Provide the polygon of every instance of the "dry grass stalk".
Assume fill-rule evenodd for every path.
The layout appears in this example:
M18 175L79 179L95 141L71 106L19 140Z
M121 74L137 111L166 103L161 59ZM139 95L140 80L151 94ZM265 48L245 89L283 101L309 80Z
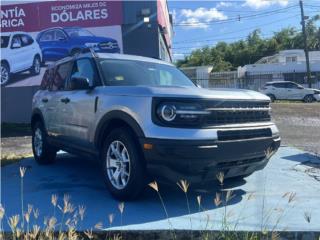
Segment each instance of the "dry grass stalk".
M3 218L5 213L5 209L3 207L1 203L0 204L0 222Z
M100 230L104 229L103 228L103 226L102 222L99 222L95 224L94 228Z
M201 206L201 200L202 200L200 195L197 196L197 202L200 209Z
M79 205L78 207L79 217L80 215L80 220L83 221L86 209L83 205Z
M54 193L51 197L51 202L54 207L56 207L57 206L58 196L55 194Z
M88 230L85 230L84 233L89 239L93 239L93 234L92 229Z
M177 182L177 184L181 190L185 193L187 193L188 192L189 184L186 180L179 180L181 181Z
M216 193L216 196L214 200L215 206L218 207L222 202L221 198L221 194L220 193Z
M310 211L306 211L305 213L304 211L304 216L305 220L309 223L311 222L311 212Z
M123 214L124 208L124 202L120 202L118 205L118 208L121 214Z
M158 185L156 181L149 183L148 185L157 192L159 192L159 190Z
M226 202L228 202L233 198L236 196L233 194L233 190L228 190L226 196Z
M20 172L20 177L23 178L25 174L26 170L26 168L25 167L21 167L19 168Z
M219 172L216 176L221 185L223 185L224 181L224 173L223 172Z
M111 226L114 220L114 214L109 214L108 217L109 223Z

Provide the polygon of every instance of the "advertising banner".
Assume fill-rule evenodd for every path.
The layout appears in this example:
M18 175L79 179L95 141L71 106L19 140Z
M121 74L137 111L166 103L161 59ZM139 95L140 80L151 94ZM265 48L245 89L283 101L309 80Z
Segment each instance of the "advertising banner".
M41 79L46 65L51 62L55 61L68 56L76 54L86 47L92 47L98 52L108 52L112 53L123 52L121 24L122 24L122 1L102 1L38 1L26 3L13 2L1 6L0 18L1 34L1 86L31 86L40 85Z

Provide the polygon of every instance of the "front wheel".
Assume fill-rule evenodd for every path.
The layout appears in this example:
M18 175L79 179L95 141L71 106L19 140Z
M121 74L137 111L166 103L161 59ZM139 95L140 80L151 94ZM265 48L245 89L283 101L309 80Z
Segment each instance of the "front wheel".
M57 150L47 142L46 135L46 133L43 124L40 122L36 122L32 129L32 148L34 157L38 164L50 164L54 162L56 158L56 154Z
M7 85L6 84L8 83L10 79L10 70L8 64L4 63L1 63L1 78L0 76L1 86Z
M305 96L303 100L304 100L305 103L312 103L314 101L314 97L312 95L308 95L306 96Z
M112 131L106 138L102 148L101 153L105 182L111 194L116 198L120 200L131 200L137 197L141 193L145 186L145 170L143 162L143 157L136 141L135 135L128 128L119 128Z

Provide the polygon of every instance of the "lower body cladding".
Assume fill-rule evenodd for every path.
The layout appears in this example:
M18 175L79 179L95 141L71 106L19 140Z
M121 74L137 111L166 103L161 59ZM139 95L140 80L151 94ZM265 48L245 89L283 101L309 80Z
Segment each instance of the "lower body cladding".
M229 178L249 175L255 171L263 169L267 164L270 157L276 152L280 145L280 137L272 135L271 131L268 137L266 131L264 137L257 137L257 134L251 134L250 130L241 131L221 131L217 140L185 140L149 139L147 138L139 140L144 147L144 154L147 164L148 173L152 176L164 178L167 180L175 182L182 179L195 183L203 183L216 180L216 175L220 172L224 173L225 178ZM145 145L150 146L146 149Z

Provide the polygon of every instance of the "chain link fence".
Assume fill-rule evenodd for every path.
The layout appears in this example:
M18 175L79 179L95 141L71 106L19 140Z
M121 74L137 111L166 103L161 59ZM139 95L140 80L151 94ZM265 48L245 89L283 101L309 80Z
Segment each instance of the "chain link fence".
M230 71L228 72L215 72L202 76L189 75L185 72L187 76L193 80L197 84L205 88L236 88L245 89L258 90L262 87L268 82L275 81L291 81L299 84L305 87L308 87L307 74L305 73L290 73L268 72L263 72L251 74L246 72L242 77L239 77L237 71ZM320 72L312 72L311 74L312 88L320 89Z

